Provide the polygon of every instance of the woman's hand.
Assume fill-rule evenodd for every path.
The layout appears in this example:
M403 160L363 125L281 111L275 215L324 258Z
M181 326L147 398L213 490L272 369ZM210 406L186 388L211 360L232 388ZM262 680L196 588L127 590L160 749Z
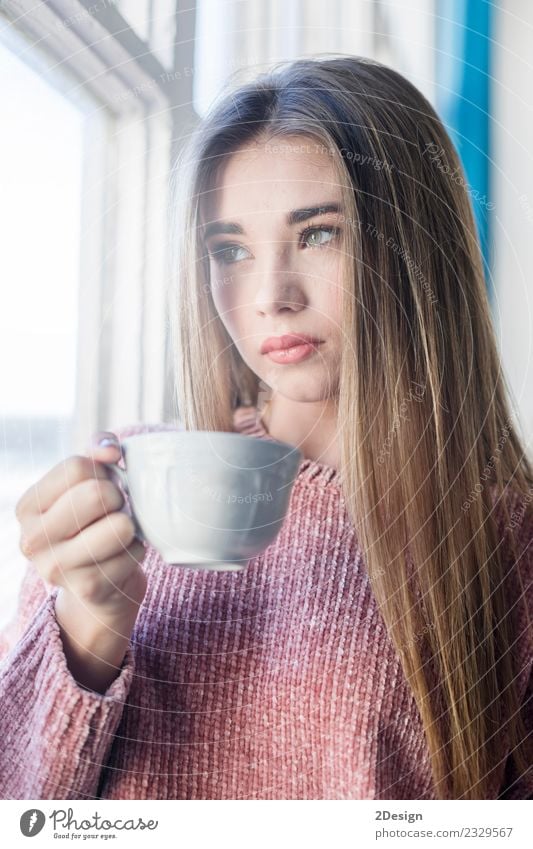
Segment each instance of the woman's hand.
M118 439L112 433L102 433L94 436L87 456L70 456L56 465L22 495L14 510L21 527L20 547L23 554L32 561L41 577L50 584L61 587L65 598L75 598L78 604L105 622L134 617L145 595L147 582L141 564L145 552L143 543L135 537L135 529L131 518L121 510L125 498L112 480L103 462L115 462L121 457ZM96 441L104 437L114 439L116 444L99 447Z

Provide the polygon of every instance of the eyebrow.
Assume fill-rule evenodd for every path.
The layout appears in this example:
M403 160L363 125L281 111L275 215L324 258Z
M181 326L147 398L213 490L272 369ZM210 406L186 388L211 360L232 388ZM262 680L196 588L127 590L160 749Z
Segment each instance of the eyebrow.
M329 202L328 203L291 210L286 217L286 221L289 226L302 222L315 216L332 212L341 212L343 207L339 202ZM235 222L223 221L215 221L205 226L202 236L206 239L215 234L244 234L245 231L241 225Z

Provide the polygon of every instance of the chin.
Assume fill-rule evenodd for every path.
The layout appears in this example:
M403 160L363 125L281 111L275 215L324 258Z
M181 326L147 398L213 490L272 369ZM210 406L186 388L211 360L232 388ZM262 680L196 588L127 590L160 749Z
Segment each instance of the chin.
M279 396L283 397L292 402L305 403L314 403L326 401L331 397L331 392L321 382L317 381L315 386L312 381L306 380L304 385L303 381L297 375L289 379L288 375L286 379L278 379L273 390ZM265 378L263 381L272 387L274 383Z

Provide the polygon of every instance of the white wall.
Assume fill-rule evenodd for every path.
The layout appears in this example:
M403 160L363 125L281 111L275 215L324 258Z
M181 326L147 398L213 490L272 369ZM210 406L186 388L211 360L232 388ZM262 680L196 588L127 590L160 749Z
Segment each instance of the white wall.
M533 435L533 352L532 348L533 310L533 160L531 144L533 136L533 4L530 0L501 0L501 10L495 13L492 78L493 94L493 139L492 162L493 195L494 285L495 289L494 318L498 330L504 369L518 408L517 413L527 439Z
M239 80L250 78L273 63L304 56L330 52L372 56L373 42L373 4L371 0L285 0L198 0L195 52L194 96L195 109L202 115L219 91L228 75L239 70Z
M405 76L433 103L435 95L435 56L434 52L435 40L435 14L436 0L389 0L376 7L375 38L375 58L397 70Z

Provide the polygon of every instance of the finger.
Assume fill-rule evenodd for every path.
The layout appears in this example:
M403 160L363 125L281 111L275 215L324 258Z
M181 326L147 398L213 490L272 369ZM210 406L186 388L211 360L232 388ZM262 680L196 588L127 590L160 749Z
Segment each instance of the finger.
M126 593L136 567L140 566L145 556L144 548L137 538L121 555L96 564L81 567L65 572L63 586L70 592L92 604L101 604L112 595L122 596Z
M19 543L19 547L24 556L29 560L32 560L34 556L34 552L29 541L28 537L23 533L21 536Z
M86 452L88 456L103 457L105 462L115 462L121 457L121 450L120 441L116 435L110 431L98 431L92 435ZM109 457L115 458L109 461Z
M50 575L49 582L62 584L64 574L69 571L80 567L102 562L123 553L132 542L135 536L135 528L130 518L126 513L115 512L105 516L70 539L51 544L36 554L34 560L38 559L42 570Z
M53 544L69 539L105 515L120 510L124 504L124 497L116 485L110 481L99 478L90 478L70 488L59 497L47 511L24 521L21 537L20 546L22 553L30 559L38 552Z
M103 464L105 462L116 462L120 457L120 446L107 446L99 449L95 447L91 449L91 456L74 455L62 460L27 490L23 494L15 506L15 516L20 523L25 517L45 512L65 492L73 486L90 477L109 478L110 474Z

